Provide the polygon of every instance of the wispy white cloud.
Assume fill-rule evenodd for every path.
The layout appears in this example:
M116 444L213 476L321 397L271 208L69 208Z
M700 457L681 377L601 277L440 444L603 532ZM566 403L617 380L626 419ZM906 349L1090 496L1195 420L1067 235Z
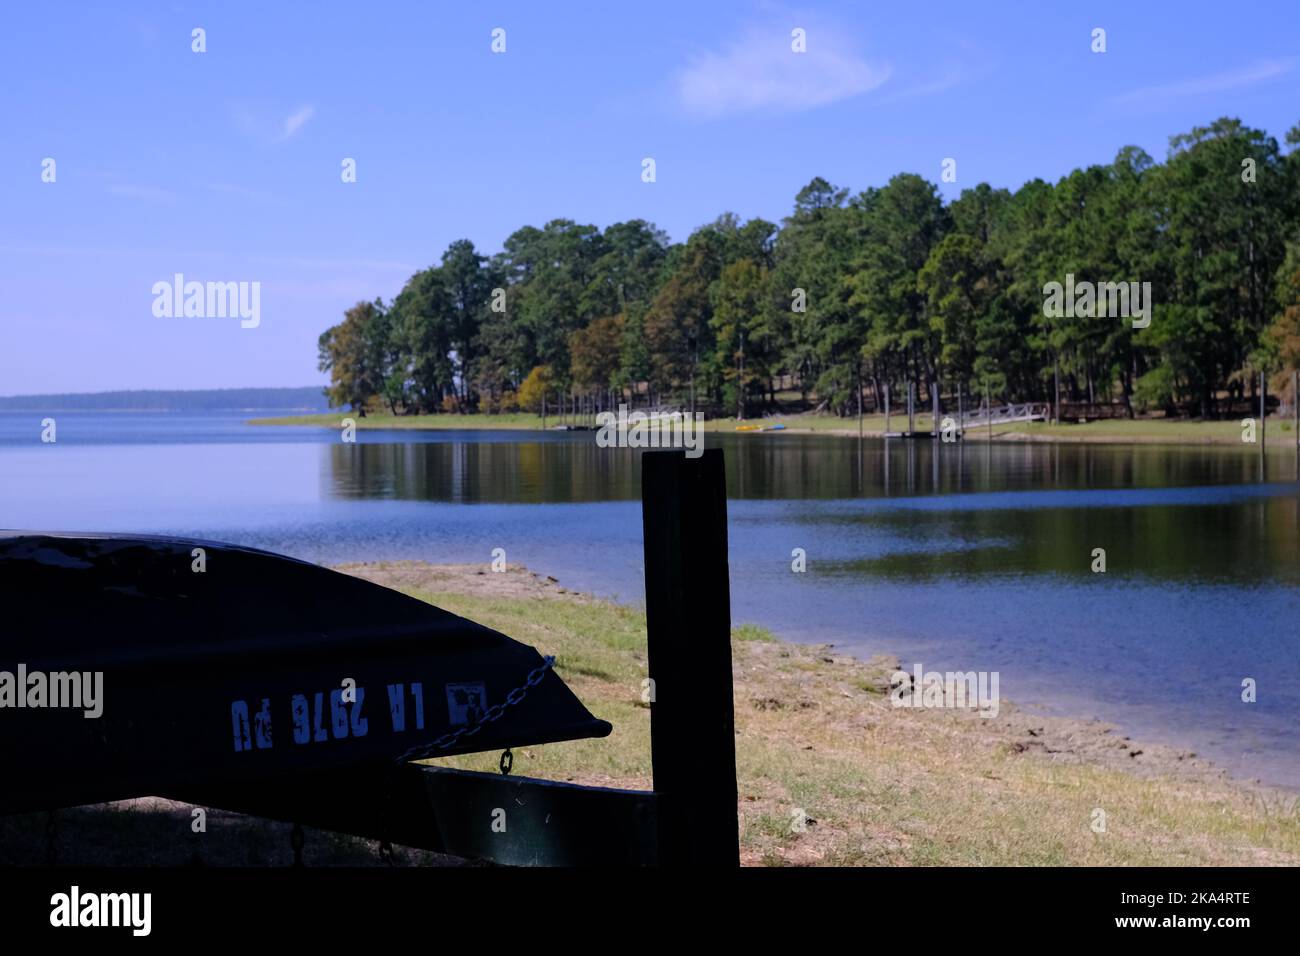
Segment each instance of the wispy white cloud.
M166 190L155 187L116 183L107 187L109 194L142 201L168 203L174 200L174 194Z
M284 120L283 129L279 137L279 141L286 141L298 133L314 115L314 108L310 105L304 105Z
M1263 60L1236 70L1164 84L1154 85L1135 89L1111 98L1112 103L1123 105L1150 105L1181 97L1210 94L1236 89L1261 83L1292 72L1296 66L1296 58Z
M710 117L731 113L763 110L792 111L807 110L870 92L884 84L893 72L888 64L870 62L854 52L841 31L808 26L806 52L796 53L791 49L791 26L752 27L720 51L700 54L674 76L679 102L691 115Z
M296 136L315 115L315 107L307 103L286 116L273 110L265 104L235 104L230 107L230 119L239 133L266 144L284 142Z
M997 59L995 55L969 38L961 36L942 37L935 35L927 50L927 60L922 62L910 62L906 71L893 79L887 101L894 101L942 95L953 89L980 81L997 70ZM929 59L937 54L943 59Z

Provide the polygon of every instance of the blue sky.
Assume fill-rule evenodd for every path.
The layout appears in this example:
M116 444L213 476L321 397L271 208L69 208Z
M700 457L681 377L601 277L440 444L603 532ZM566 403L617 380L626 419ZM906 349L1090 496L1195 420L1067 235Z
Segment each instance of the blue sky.
M680 238L725 210L780 221L798 189L816 174L857 191L909 170L938 182L943 158L956 158L958 182L943 188L948 197L982 180L1013 189L1034 176L1054 180L1078 165L1107 162L1127 143L1163 159L1170 135L1230 114L1281 139L1300 118L1300 6L1295 3L818 3L437 3L40 3L9 6L0 40L0 395L127 388L198 388L315 384L315 338L357 299L392 298L412 272L436 261L449 242L465 236L489 254L517 227L563 217L604 225L639 216ZM237 318L155 318L152 285L179 272L188 280L261 282L261 324L244 329ZM343 158L356 159L357 183L340 181ZM790 52L794 28L806 30L807 53ZM644 157L656 160L657 182L640 180ZM1106 53L1090 51L1095 27L1106 29ZM194 27L206 30L206 53L191 52ZM56 182L41 182L43 159L55 159ZM505 29L506 53L490 50L496 27Z

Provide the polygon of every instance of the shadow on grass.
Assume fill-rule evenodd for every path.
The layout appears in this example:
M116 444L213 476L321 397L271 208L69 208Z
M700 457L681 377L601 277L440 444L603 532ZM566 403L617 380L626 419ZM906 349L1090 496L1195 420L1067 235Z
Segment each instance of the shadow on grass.
M194 806L160 798L150 797L55 811L53 840L56 865L108 866L159 866L272 867L293 865L292 825L206 808L205 832L194 832ZM49 864L49 814L40 812L0 817L0 866L43 866ZM388 865L380 858L378 841L304 828L303 865L310 866L380 867ZM464 859L394 845L392 857L393 866L466 866Z

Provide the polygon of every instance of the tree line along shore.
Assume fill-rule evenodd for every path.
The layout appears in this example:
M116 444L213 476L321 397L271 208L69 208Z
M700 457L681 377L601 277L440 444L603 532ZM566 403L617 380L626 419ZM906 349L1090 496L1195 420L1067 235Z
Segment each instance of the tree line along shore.
M562 218L513 232L496 255L484 255L467 240L454 241L435 264L414 274L391 300L359 301L319 337L318 356L332 406L391 417L528 413L575 417L618 406L685 409L736 419L814 411L840 419L902 408L910 390L921 413L981 402L1051 402L1054 419L1196 418L1211 421L1258 414L1261 387L1282 414L1295 402L1292 373L1300 366L1300 149L1300 123L1278 140L1235 119L1225 118L1171 137L1163 163L1128 145L1108 164L1077 168L1053 184L1037 178L1012 191L980 182L945 204L935 183L909 172L857 192L816 177L798 192L791 213L778 223L724 213L679 243L641 218L600 227Z

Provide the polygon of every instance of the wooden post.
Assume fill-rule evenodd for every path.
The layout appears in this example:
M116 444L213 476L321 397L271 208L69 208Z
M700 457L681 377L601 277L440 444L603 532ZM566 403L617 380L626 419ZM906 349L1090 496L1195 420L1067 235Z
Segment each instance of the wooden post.
M725 480L723 453L711 448L695 459L680 451L645 452L642 456L642 487L645 582L654 787L659 807L659 863L666 866L735 866L739 864Z
M1293 370L1292 375L1292 380L1293 430L1296 436L1296 445L1300 448L1300 372Z
M964 436L964 419L963 396L963 389L961 380L959 378L957 386L957 398L958 420L957 433L959 437Z
M890 388L887 381L884 385L884 404L885 422L884 429L886 438L890 431Z
M915 432L915 384L913 380L909 379L908 384L907 406L908 412L908 431L910 435Z

